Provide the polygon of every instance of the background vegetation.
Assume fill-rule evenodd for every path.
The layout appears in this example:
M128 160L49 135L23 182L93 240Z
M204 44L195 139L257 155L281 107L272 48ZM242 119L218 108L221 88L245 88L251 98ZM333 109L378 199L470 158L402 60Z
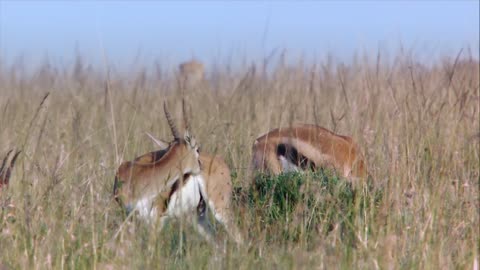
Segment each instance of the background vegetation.
M376 55L359 55L347 63L341 63L331 56L313 63L302 60L286 63L284 55L276 55L260 63L245 64L235 70L228 63L214 65L207 71L207 81L198 83L191 89L180 90L172 67L140 68L126 72L91 67L79 57L72 67L61 68L47 63L30 73L21 62L10 66L0 65L0 154L15 147L23 150L13 174L10 187L0 198L3 206L9 201L16 206L14 221L4 218L8 210L5 206L0 217L0 268L13 269L87 268L110 269L218 268L227 269L273 268L278 269L325 268L418 268L422 269L471 268L479 258L479 172L480 154L479 108L480 100L478 59L473 59L465 49L455 57L445 57L433 63L422 62L410 51L399 51L393 56L380 52ZM143 133L149 132L167 140L170 136L161 105L165 99L176 116L180 116L180 100L183 95L188 99L192 129L204 151L221 155L231 168L236 191L234 204L238 223L247 243L243 246L228 245L226 255L214 257L214 249L188 227L181 233L176 225L159 232L137 221L124 224L121 212L112 197L114 174L120 163L157 148ZM251 147L255 138L273 128L288 125L293 122L314 123L352 137L361 145L367 160L372 182L352 188L342 179L319 175L290 175L270 179L284 184L283 194L291 194L288 202L272 204L261 193L249 191L254 176L250 170ZM304 190L300 184L316 180L316 189ZM47 92L51 94L40 105Z

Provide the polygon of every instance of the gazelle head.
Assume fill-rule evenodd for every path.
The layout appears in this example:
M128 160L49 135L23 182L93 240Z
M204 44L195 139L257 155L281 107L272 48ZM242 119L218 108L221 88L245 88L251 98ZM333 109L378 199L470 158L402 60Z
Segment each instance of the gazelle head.
M201 169L199 159L199 148L194 137L190 135L189 126L186 115L185 102L182 100L184 132L180 133L174 123L165 103L164 104L164 112L174 138L171 142L165 144L166 148L159 151L148 153L139 157L132 161L128 161L121 164L119 168L115 179L114 192L115 199L128 210L137 203L145 198L149 198L154 197L158 194L164 192L179 179L183 178L187 175L197 175L201 173Z
M21 151L17 151L13 156L9 164L8 161L10 155L13 151L13 149L9 151L8 151L6 155L1 164L0 171L0 191L1 193L2 189L8 186L10 180L11 172L15 164L17 158Z

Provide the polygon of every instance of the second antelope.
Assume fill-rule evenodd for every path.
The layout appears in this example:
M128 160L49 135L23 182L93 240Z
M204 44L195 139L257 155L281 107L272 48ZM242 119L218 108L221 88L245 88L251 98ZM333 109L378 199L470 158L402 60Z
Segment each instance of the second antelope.
M180 87L183 89L193 90L202 83L205 79L205 72L204 65L200 62L192 59L192 60L185 62L181 63L178 68L179 72L179 77Z
M329 168L333 169L341 175L353 182L358 178L362 178L366 176L366 166L363 156L355 142L349 137L336 134L324 128L318 126L305 124L301 124L290 127L275 129L257 138L253 146L253 165L255 169L268 172L277 175L283 172L322 168Z
M195 139L190 135L185 113L185 104L183 103L183 111L185 131L181 135L175 126L164 103L164 111L174 137L173 142L165 143L150 136L162 149L158 151L148 153L139 157L132 161L124 162L119 168L116 175L114 187L114 197L128 212L137 211L140 217L149 221L155 221L158 217L161 228L169 218L190 217L196 217L195 228L208 240L214 243L214 231L208 219L209 208L211 209L216 220L225 225L227 232L240 244L241 238L234 224L230 206L231 187L229 169L221 159L204 154L200 155Z

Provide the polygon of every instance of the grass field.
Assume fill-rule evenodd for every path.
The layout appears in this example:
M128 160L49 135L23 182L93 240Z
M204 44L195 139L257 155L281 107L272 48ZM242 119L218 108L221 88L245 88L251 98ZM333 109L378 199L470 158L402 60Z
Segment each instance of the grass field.
M91 69L79 61L71 68L62 69L46 64L28 76L21 65L10 67L0 66L0 154L4 155L10 148L22 149L9 189L0 196L0 203L12 202L15 206L15 218L5 218L9 209L4 206L0 216L0 269L200 269L204 268L245 269L359 268L366 269L472 269L480 257L479 216L480 118L479 62L464 50L456 57L445 57L432 64L420 63L412 53L399 51L390 61L384 54L360 56L347 65L328 57L311 65L302 61L286 64L279 55L261 64L243 66L237 70L228 69L227 64L208 71L208 81L198 83L195 89L179 89L171 68L161 66L124 73L111 70L109 76ZM246 241L244 246L228 245L226 254L220 255L189 227L178 226L175 222L160 232L137 220L124 224L122 213L112 198L114 175L120 163L157 148L144 133L149 132L167 140L172 138L161 107L165 99L175 117L181 116L181 96L187 97L192 129L203 151L221 155L230 167L236 189L235 203L238 223ZM350 189L345 180L327 176L325 182L307 196L297 198L296 210L288 205L269 205L261 198L247 195L254 176L250 169L251 148L255 138L273 128L298 122L313 123L354 138L365 154L372 181ZM311 198L321 210L314 212ZM289 175L287 179L299 179L300 175Z

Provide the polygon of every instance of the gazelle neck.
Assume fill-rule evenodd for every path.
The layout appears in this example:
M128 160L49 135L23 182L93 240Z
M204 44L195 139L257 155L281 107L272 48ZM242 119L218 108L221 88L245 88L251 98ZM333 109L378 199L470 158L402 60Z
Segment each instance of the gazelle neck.
M146 194L162 192L167 190L179 179L185 174L192 175L192 168L189 168L188 162L184 162L188 154L181 150L181 146L176 143L171 145L169 150L157 161L151 164L150 171L147 179L144 183L144 187L140 190L138 190L138 195L142 196Z

